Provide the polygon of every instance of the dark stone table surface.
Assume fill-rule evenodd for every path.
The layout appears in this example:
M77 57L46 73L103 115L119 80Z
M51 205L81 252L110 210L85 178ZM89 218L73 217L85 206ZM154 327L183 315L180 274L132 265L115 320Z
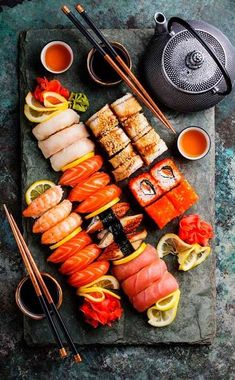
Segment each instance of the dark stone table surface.
M179 345L148 347L88 347L80 349L83 360L79 367L68 360L62 364L58 358L56 350L49 347L41 348L27 347L23 340L22 316L14 303L14 290L22 275L22 264L1 206L0 215L0 302L1 306L0 321L0 379L75 379L168 379L235 379L234 319L235 315L234 290L235 271L234 264L234 238L235 234L234 223L234 138L235 98L234 93L216 107L216 236L214 253L217 259L216 279L217 283L217 334L212 346L185 346ZM0 65L0 161L1 165L0 178L0 189L1 203L7 202L20 224L21 199L20 190L20 162L18 78L17 71L18 49L18 36L21 31L33 28L72 27L59 9L62 3L57 0L6 1L0 0L0 40L1 44ZM213 24L222 30L235 45L235 0L196 0L192 1L182 0L160 0L156 3L148 0L116 0L93 1L89 0L85 4L95 17L100 27L107 28L137 28L153 26L153 15L157 9L163 11L168 18L174 15L182 16L186 19L202 19ZM67 5L72 7L75 2L67 1Z

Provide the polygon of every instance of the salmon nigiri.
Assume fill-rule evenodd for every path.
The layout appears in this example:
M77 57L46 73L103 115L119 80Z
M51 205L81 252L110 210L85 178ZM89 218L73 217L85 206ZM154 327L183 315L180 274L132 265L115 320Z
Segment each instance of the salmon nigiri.
M179 288L178 284L175 278L172 274L167 271L163 274L163 275L159 281L158 281L153 282L149 287L140 292L131 299L131 301L134 307L137 311L142 312L144 311L154 304L159 300L167 296Z
M69 195L68 199L73 202L76 201L80 202L84 200L94 193L98 190L106 186L110 181L110 179L109 175L103 172L98 172L96 173L95 173L90 177L84 181L76 185L71 191Z
M102 207L116 198L120 196L121 192L121 189L115 185L109 185L97 191L85 200L77 207L75 211L80 213L84 213L93 212Z
M84 231L82 231L72 238L67 242L63 244L59 247L48 257L47 261L55 263L61 263L63 262L76 253L81 250L86 246L91 243L91 239L89 235Z
M79 215L75 213L71 213L69 216L42 234L41 241L42 244L53 244L58 242L63 239L71 233L78 227L82 224L82 220L80 216Z
M97 262L97 261L88 266L84 269L80 271L76 272L70 276L68 282L70 285L78 288L82 286L86 285L104 275L108 272L109 266L109 262L107 261L101 261Z
M147 246L142 253L142 254L127 263L119 265L113 267L113 273L114 275L120 282L125 280L126 279L139 271L146 266L154 262L158 256L155 248L152 246L148 244Z
M84 161L72 168L66 170L60 179L59 184L73 187L74 186L78 183L79 183L90 177L90 176L101 168L103 164L103 160L101 156L97 155L94 156Z
M154 282L160 280L160 279L167 270L167 267L164 261L158 258L156 258L156 260L147 266L146 266L140 270L140 271L129 277L124 281L122 283L122 288L129 298L131 298L148 287L149 286Z
M101 251L100 247L99 249L96 244L90 244L66 260L62 265L59 271L63 274L69 275L73 273L84 269L90 264L98 257L101 252Z

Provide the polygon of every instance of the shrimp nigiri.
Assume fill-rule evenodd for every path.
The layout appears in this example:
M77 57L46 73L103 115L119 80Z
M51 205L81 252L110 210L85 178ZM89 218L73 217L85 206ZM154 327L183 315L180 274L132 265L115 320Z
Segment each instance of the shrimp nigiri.
M72 204L69 200L65 200L63 201L46 212L38 219L35 222L33 226L33 232L36 233L42 233L48 230L54 226L67 217L70 213L72 209Z
M103 160L101 156L97 155L93 157L86 160L74 167L66 170L60 179L59 184L73 187L74 186L78 183L79 183L90 177L90 176L101 168L103 164Z
M73 274L73 273L84 269L90 264L98 257L101 252L101 251L100 247L99 249L96 244L90 244L83 249L72 256L65 261L62 265L60 269L60 273L68 275Z
M97 172L92 175L92 176L81 183L77 184L71 191L68 198L71 202L78 201L80 202L84 200L93 193L107 185L110 181L110 179L109 175L103 172Z
M62 188L59 186L53 186L47 190L30 203L28 207L23 211L23 216L28 217L37 218L39 217L47 211L58 204L62 198L63 192Z
M97 262L97 261L88 266L84 269L80 271L73 273L69 278L68 282L70 285L78 288L85 285L89 284L89 283L94 281L108 272L109 266L109 262L107 261L101 261Z
M63 220L53 227L48 230L48 231L44 232L41 238L41 243L44 244L53 244L58 242L67 236L71 233L78 227L81 225L82 221L81 217L77 214L75 213L71 213L67 218Z

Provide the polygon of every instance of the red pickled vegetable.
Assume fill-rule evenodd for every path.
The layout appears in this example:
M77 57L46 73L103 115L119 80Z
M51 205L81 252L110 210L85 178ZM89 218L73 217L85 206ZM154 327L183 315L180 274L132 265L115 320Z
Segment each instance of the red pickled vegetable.
M207 222L201 219L199 215L197 214L191 214L193 215L188 215L183 217L180 222L179 225L179 237L184 241L189 244L193 244L197 243L203 246L207 246L209 243L209 239L213 237L214 235L212 225Z
M46 77L42 78L38 77L37 79L36 77L37 85L33 93L33 95L36 99L42 103L44 102L43 95L43 93L49 91L54 92L59 94L65 98L68 99L70 95L70 91L67 88L63 87L59 80L53 80L49 81Z

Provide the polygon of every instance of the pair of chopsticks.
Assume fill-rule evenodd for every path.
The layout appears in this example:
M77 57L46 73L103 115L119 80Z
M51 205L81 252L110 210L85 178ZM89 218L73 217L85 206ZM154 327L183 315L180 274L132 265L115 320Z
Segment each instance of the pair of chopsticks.
M33 285L39 301L41 305L43 311L48 321L51 330L58 347L61 358L64 358L68 355L66 350L63 345L58 328L53 319L53 315L56 319L57 323L61 330L70 347L70 348L73 353L73 357L75 362L81 362L81 358L63 321L56 307L49 291L38 268L28 247L12 215L4 204L4 208L11 228L29 276Z
M100 44L84 26L70 10L65 4L62 8L62 10L65 14L89 41L112 67L119 75L123 80L130 88L139 98L153 113L162 123L174 133L176 133L173 127L165 116L161 111L139 81L109 42L102 33L96 26L83 7L79 4L77 4L76 9L99 39L100 39L107 49L108 53L104 50ZM120 63L118 66L116 62ZM122 68L121 70L120 65Z

